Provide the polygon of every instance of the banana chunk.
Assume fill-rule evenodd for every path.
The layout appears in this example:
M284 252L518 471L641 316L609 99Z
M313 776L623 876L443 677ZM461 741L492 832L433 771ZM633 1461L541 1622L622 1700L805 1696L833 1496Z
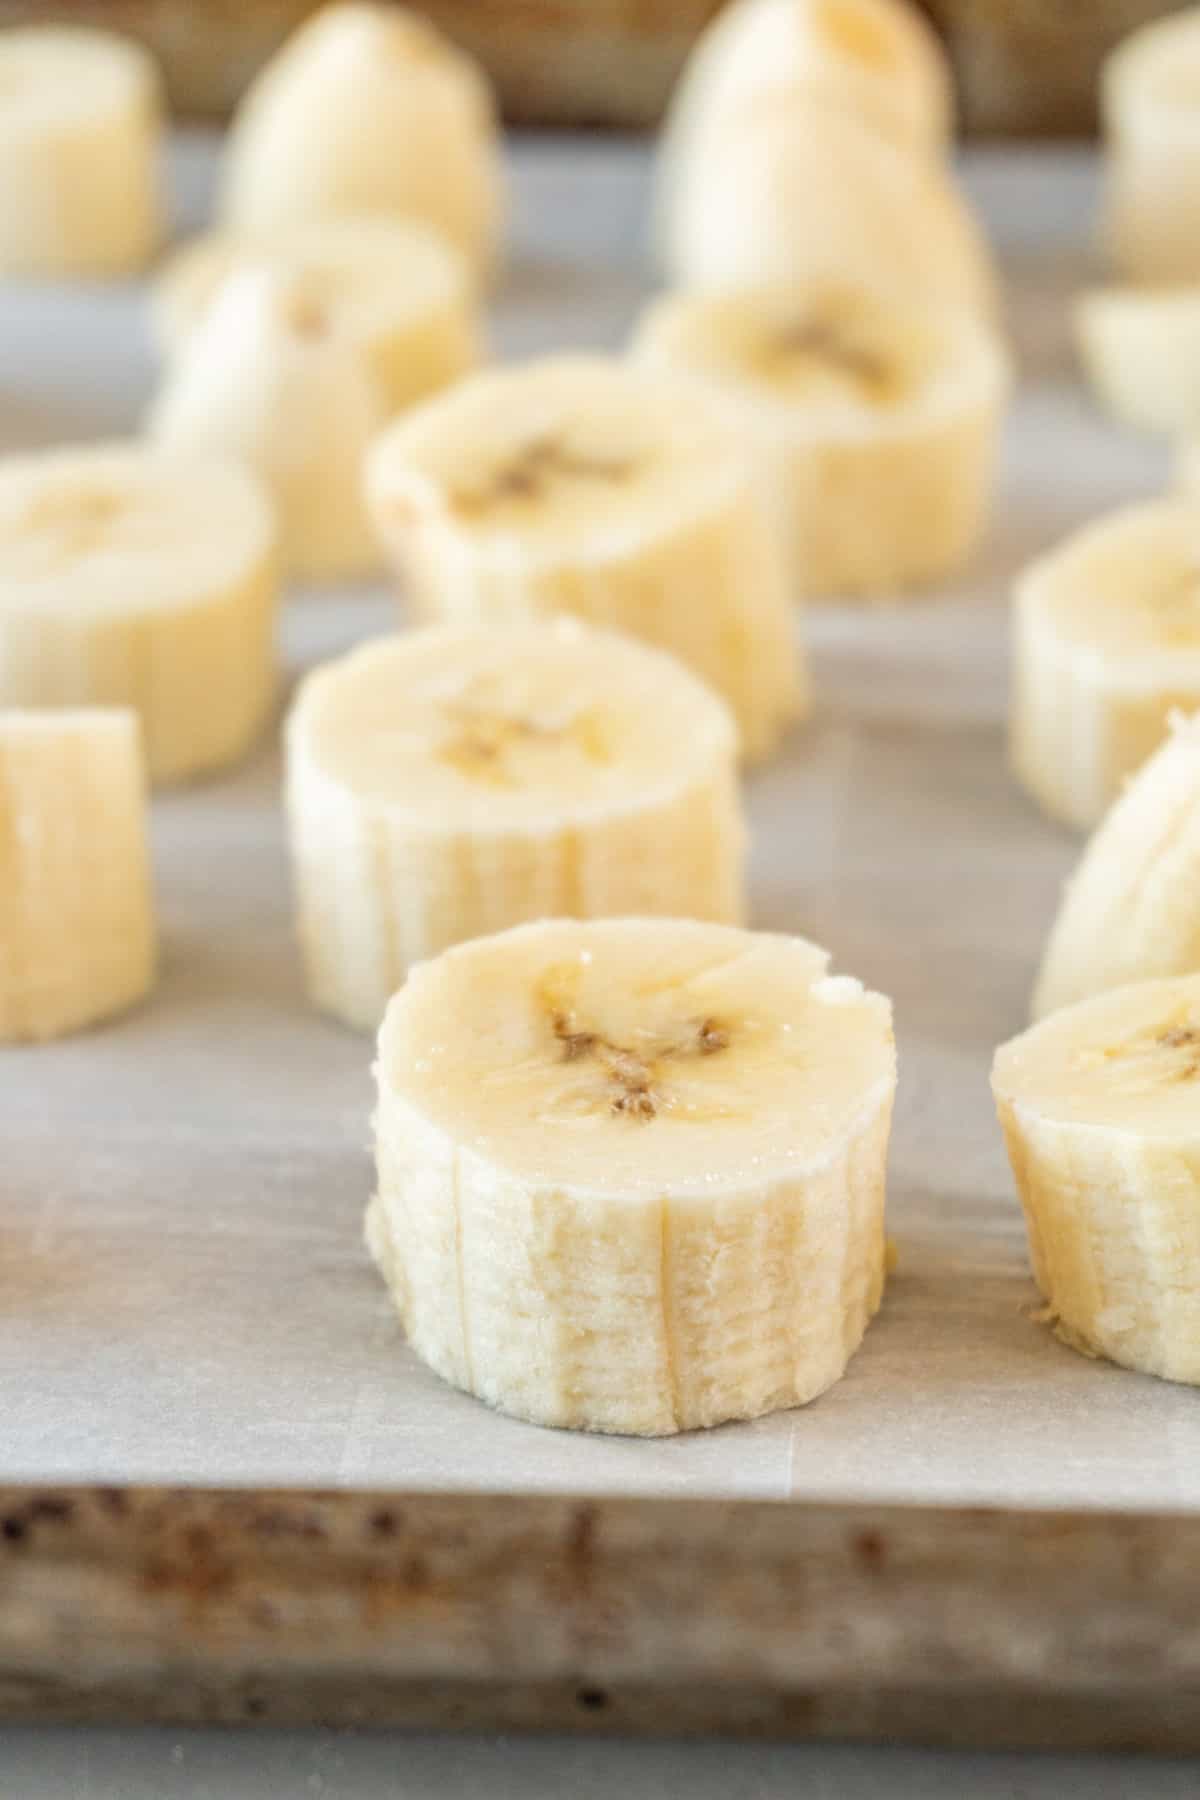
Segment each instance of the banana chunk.
M377 1128L378 1192L368 1211L367 1236L416 1353L443 1378L506 1412L544 1425L655 1436L804 1404L838 1381L879 1304L885 1275L884 1188L896 1069L889 1003L848 978L829 978L826 953L805 941L674 919L544 922L464 945L417 969L390 1005L379 1039Z
M499 624L564 613L626 631L674 653L726 698L737 717L745 755L764 756L806 703L806 687L796 648L783 568L751 458L715 402L690 382L634 369L613 359L575 355L481 373L393 425L374 448L368 462L368 496L375 524L417 609L428 618Z
M45 1041L83 1028L133 1006L149 992L154 978L156 943L145 824L145 781L137 720L130 711L0 712L0 1042Z
M222 201L222 222L236 232L262 235L320 218L376 213L423 221L456 247L479 276L487 272L495 258L503 210L498 138L491 92L482 69L439 34L429 21L403 7L350 0L325 7L299 29L252 84L237 109L231 131Z
M1047 946L1033 1002L1035 1018L1112 988L1155 977L1200 972L1200 714L1189 721L1177 717L1170 737L1131 781L1093 837L1065 894Z
M411 965L463 940L547 916L591 917L629 912L739 922L743 912L744 835L736 776L737 734L727 707L673 660L624 638L563 620L506 628L434 627L370 644L307 678L291 714L287 734L287 792L303 948L313 1002L353 1025L374 1031Z
M1200 518L1194 506L1175 499L1130 506L1083 529L1032 567L1017 585L1010 754L1016 775L1049 814L1077 828L1091 829L1116 799L1124 783L1164 741L1173 711L1200 708Z
M1109 287L1094 290L1084 296L1076 310L1076 336L1083 367L1097 399L1112 415L1137 429L1154 433L1175 434L1200 427L1200 282L1194 287L1157 288Z
M705 160L703 180L679 181L664 225L666 265L680 288L772 287L798 289L820 279L873 288L918 305L962 306L991 316L995 309L995 279L982 235L949 170L936 158L913 154L847 111L814 96L800 109L777 96L769 96L724 121Z
M160 783L197 775L234 761L250 747L269 715L275 692L274 622L276 591L273 521L266 500L248 473L226 465L163 456L132 445L110 444L39 452L0 460L0 707L130 707L140 718L150 773Z
M1108 152L1105 204L1105 234L1110 254L1122 274L1139 283L1200 282L1200 9L1189 7L1129 35L1106 60L1101 81L1101 110Z
M1200 975L1125 986L1055 1013L997 1052L992 1084L1026 1220L1035 1279L1069 1340L1133 1369L1184 1382L1200 1383Z
M58 25L0 30L0 274L37 277L106 277L138 270L153 254L163 228L158 166L163 112L160 76L150 56L136 44L111 33Z
M897 305L866 289L821 281L787 292L765 290L671 296L651 306L634 336L635 360L701 377L724 400L741 432L761 455L795 592L805 596L881 596L949 574L969 561L986 523L998 437L1009 381L1006 357L993 335L973 314Z

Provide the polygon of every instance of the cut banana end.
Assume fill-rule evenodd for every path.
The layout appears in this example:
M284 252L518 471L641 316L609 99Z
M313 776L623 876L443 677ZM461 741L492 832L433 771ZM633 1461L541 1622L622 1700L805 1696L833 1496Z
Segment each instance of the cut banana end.
M1050 815L1083 830L1093 827L1116 799L1126 781L1164 741L1172 712L1200 708L1200 511L1181 500L1163 500L1127 508L1086 528L1033 566L1017 586L1010 756L1019 779Z
M361 491L365 451L389 412L381 382L361 346L333 333L311 305L302 280L256 264L231 274L167 373L147 420L148 435L171 453L237 459L255 472L273 501L284 568L296 580L322 582L365 575L376 568L379 559Z
M287 791L303 946L311 995L318 1006L361 1028L374 1030L410 966L460 941L547 916L593 917L633 912L738 923L742 915L744 839L736 777L737 734L727 707L673 659L617 636L563 620L521 627L435 627L369 645L307 678L288 723Z
M805 941L680 921L543 922L462 946L417 969L391 1004L379 1039L378 1193L368 1213L368 1242L392 1292L414 1351L446 1380L513 1415L542 1424L638 1435L666 1434L806 1403L839 1379L880 1301L884 1275L884 1185L895 1067L889 1003L848 978L829 978L825 953Z
M401 6L353 2L326 6L298 30L247 91L230 130L221 222L238 233L261 235L319 218L375 214L421 220L458 248L478 275L487 272L495 257L503 211L498 141L491 92L481 68L442 37L427 20Z
M163 227L158 164L162 126L161 83L154 61L138 45L114 34L66 26L0 30L0 274L40 277L105 277L137 270L152 256Z
M751 459L717 405L692 382L636 370L611 358L560 357L479 374L395 424L375 447L368 461L368 495L375 523L417 607L426 617L497 625L563 613L626 631L675 654L728 700L738 722L745 754L760 758L804 707L807 690L795 645L785 574Z
M130 707L140 718L150 772L156 781L178 780L226 765L248 750L267 718L275 693L273 524L267 502L249 474L225 465L169 457L126 445L101 445L29 454L0 461L0 707Z
M666 262L680 288L774 287L794 290L824 280L871 288L918 305L960 306L992 316L996 308L996 283L983 237L949 171L934 157L914 155L850 113L814 97L801 109L772 95L723 122L704 165L704 178L679 182L666 226Z
M1027 1224L1035 1279L1069 1339L1128 1367L1183 1382L1200 1383L1200 975L1130 985L1057 1012L998 1051L992 1084Z
M765 290L672 296L653 305L634 335L634 360L702 378L725 403L732 419L762 460L795 593L806 596L886 596L959 570L975 550L987 520L996 448L1009 381L1006 357L993 335L974 315L895 304L866 289L820 281L789 292Z
M175 358L207 316L230 278L247 267L262 267L279 273L287 283L295 312L306 331L349 344L364 355L377 377L387 414L400 411L456 380L482 358L482 329L466 263L447 243L421 224L386 218L324 220L303 224L259 240L214 232L194 239L171 258L156 283L152 303L153 328L165 355Z
M1200 427L1200 282L1194 287L1162 288L1108 287L1085 294L1076 311L1076 336L1085 373L1100 403L1115 417L1141 431L1173 434Z
M1110 255L1122 273L1138 283L1200 282L1200 10L1190 7L1130 35L1105 62L1101 86L1101 107L1108 149L1105 234Z
M1171 737L1131 781L1090 842L1078 870L1066 892L1048 944L1034 999L1034 1015L1040 1016L1105 990L1150 978L1200 972L1200 718L1176 719Z
M6 712L0 715L0 1043L45 1041L83 1028L132 1006L148 993L154 978L155 936L145 823L145 779L136 717L128 711Z

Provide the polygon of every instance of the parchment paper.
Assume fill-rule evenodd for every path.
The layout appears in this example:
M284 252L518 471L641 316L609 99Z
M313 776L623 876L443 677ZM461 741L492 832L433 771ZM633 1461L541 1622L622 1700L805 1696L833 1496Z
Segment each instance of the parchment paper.
M844 1382L808 1410L663 1442L591 1439L518 1425L445 1388L409 1355L359 1240L369 1182L370 1045L307 1011L294 952L274 748L231 777L156 800L153 827L166 962L161 987L144 1011L103 1031L39 1051L0 1050L0 1477L339 1484L1112 1505L1200 1506L1200 1396L1080 1358L1033 1321L1023 1235L986 1081L992 1047L1022 1026L1036 957L1077 842L1039 818L1005 770L1006 594L1015 569L1077 521L1161 482L1166 459L1100 423L1073 380L1065 301L1085 274L1091 167L1069 152L977 154L969 176L1004 254L1025 384L1013 417L995 538L969 585L883 612L813 609L806 622L819 695L818 714L749 785L756 925L804 932L833 947L837 965L895 996L902 1067L889 1211L900 1259L883 1311ZM631 146L543 141L516 154L514 266L495 308L496 342L508 354L556 344L619 345L650 280L640 269L646 163ZM137 291L119 288L0 293L0 444L6 447L131 430L149 393L153 365ZM295 599L285 621L289 671L395 623L384 591ZM181 143L174 170L186 218L201 216L213 169L210 145Z

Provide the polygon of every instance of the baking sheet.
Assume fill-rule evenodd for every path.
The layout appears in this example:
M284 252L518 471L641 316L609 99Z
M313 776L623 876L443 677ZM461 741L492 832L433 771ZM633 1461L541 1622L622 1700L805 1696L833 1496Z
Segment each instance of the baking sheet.
M808 1410L668 1441L607 1440L552 1433L504 1419L444 1387L409 1355L359 1240L369 1182L370 1045L307 1011L294 952L274 748L229 778L156 800L154 834L166 968L155 998L138 1015L87 1037L35 1051L0 1050L0 1479L282 1483L1161 1507L1200 1506L1200 1396L1075 1356L1034 1322L1022 1231L986 1081L992 1046L1021 1027L1038 950L1077 842L1037 816L1005 772L1006 594L1015 569L1077 521L1162 482L1165 457L1102 425L1076 386L1070 362L1065 300L1085 274L1095 169L1082 151L975 153L967 175L1004 255L1025 382L1011 425L996 533L970 584L898 610L812 610L807 625L819 699L818 713L749 784L755 925L804 932L831 946L838 966L895 996L902 1074L888 1203L900 1260L882 1312L843 1383ZM514 151L515 258L495 311L495 342L507 354L558 344L619 345L650 282L640 267L647 161L632 144L541 140ZM149 393L153 366L137 291L0 291L0 448L130 430ZM284 627L290 673L395 622L383 590L293 600ZM202 218L214 168L213 144L198 137L177 144L174 171L184 220Z

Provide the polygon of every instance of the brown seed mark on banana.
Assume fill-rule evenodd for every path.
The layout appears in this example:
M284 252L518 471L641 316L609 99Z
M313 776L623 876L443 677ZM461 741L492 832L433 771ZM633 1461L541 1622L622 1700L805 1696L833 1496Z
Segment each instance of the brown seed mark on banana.
M465 695L444 707L451 729L437 751L440 758L471 779L494 786L513 787L520 784L520 774L512 764L517 752L537 747L554 748L574 747L589 761L598 765L611 760L611 751L601 718L595 708L585 709L558 723L507 712L500 707Z
M1200 568L1185 568L1178 571L1154 593L1153 602L1167 642L1190 644L1200 640Z
M553 484L570 481L594 484L615 484L627 478L635 466L630 458L591 456L572 450L558 437L548 435L530 440L516 455L494 472L489 481L480 487L459 489L452 497L452 507L462 517L477 517L507 501L534 501L542 499Z
M47 493L37 498L25 513L25 525L31 532L47 537L47 563L66 561L92 552L109 532L123 509L123 500L113 493L99 489L86 493Z
M847 322L815 314L789 325L773 338L767 349L768 360L778 373L778 364L807 362L820 364L855 387L862 398L881 406L892 399L899 384L899 374L894 360L855 335Z
M596 1032L580 1028L573 1008L551 1012L551 1028L562 1049L564 1061L575 1062L590 1057L596 1061L606 1083L609 1109L612 1113L648 1121L656 1117L667 1101L661 1083L670 1075L664 1064L716 1054L730 1046L730 1031L712 1016L689 1022L679 1039L659 1040L636 1050L617 1044Z

